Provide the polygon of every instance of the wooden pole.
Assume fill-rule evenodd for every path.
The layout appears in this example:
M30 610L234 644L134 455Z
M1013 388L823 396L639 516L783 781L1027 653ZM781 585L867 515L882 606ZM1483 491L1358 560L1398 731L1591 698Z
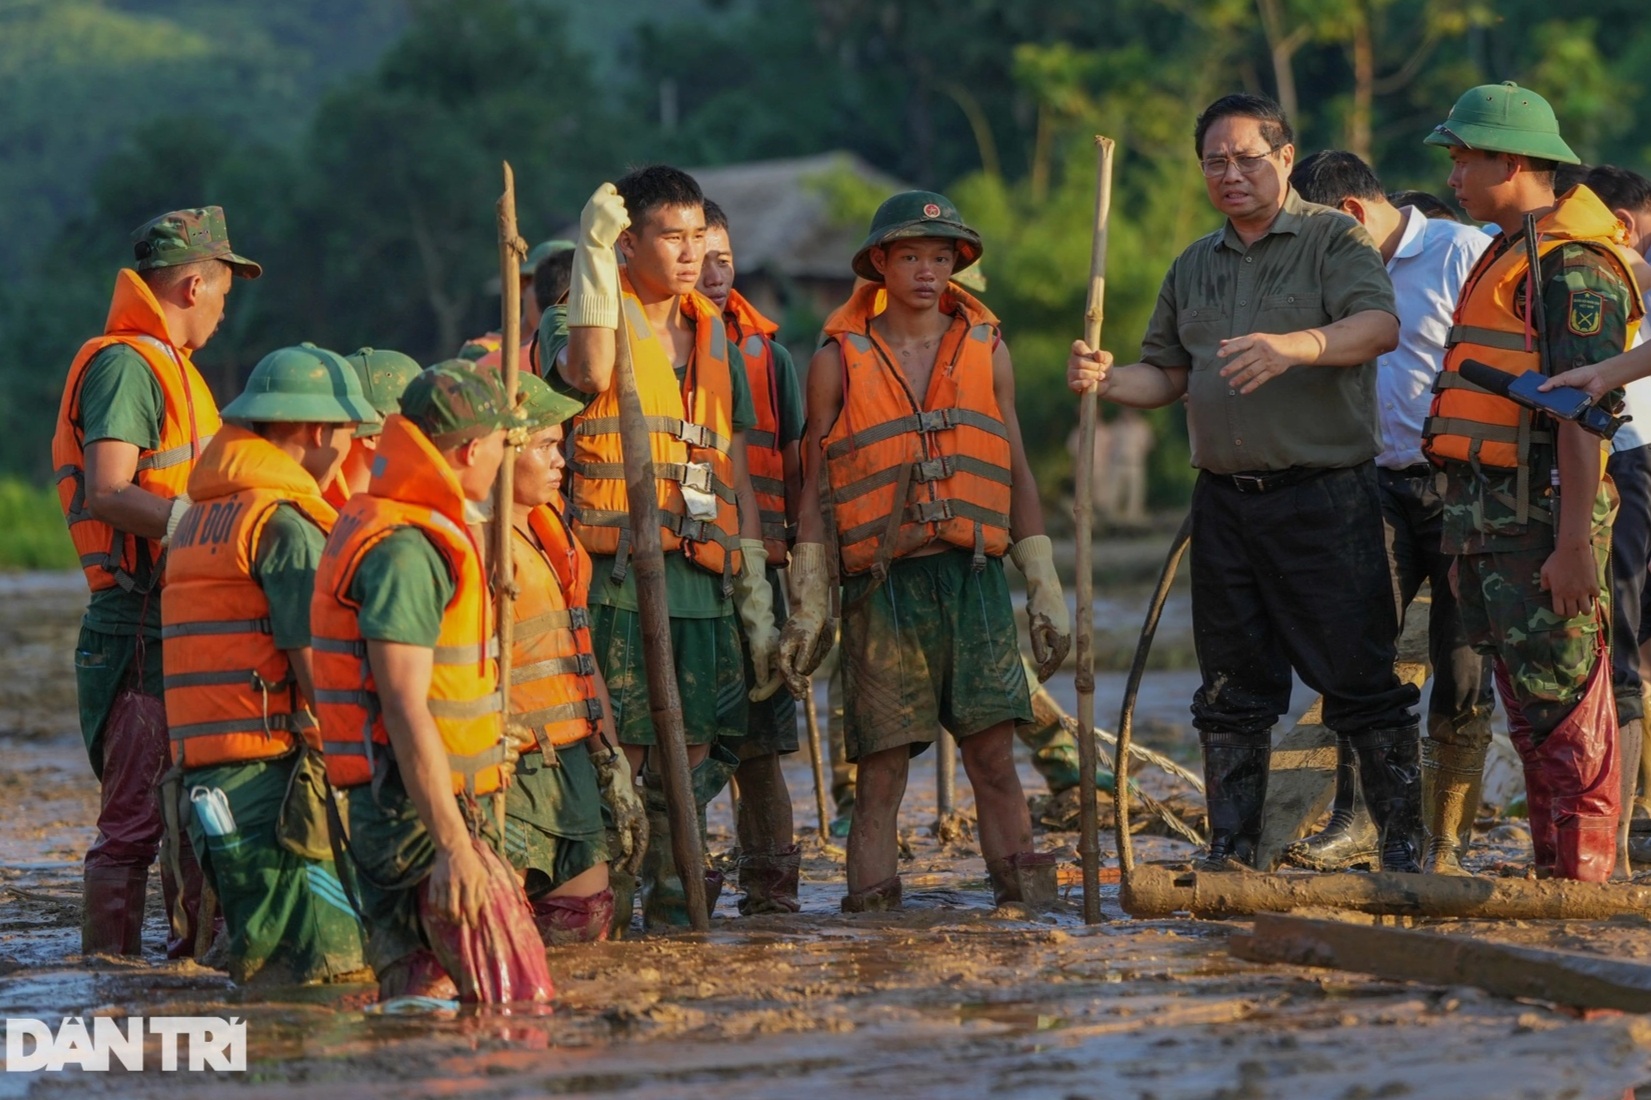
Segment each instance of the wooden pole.
M937 819L936 824L936 835L944 840L954 835L956 807L956 777L957 743L951 732L942 727L936 742Z
M526 243L518 234L513 169L507 161L502 164L504 189L496 205L501 283L501 376L511 409L517 401L521 318L520 268L526 253ZM515 447L508 446L496 480L493 518L496 625L499 647L498 662L499 682L506 716L510 715L513 633L513 603L517 594L512 555L512 518ZM502 845L504 830L504 797L502 789L493 803Z
M1094 724L1093 612L1093 572L1092 553L1094 453L1098 397L1091 392L1081 397L1079 443L1075 460L1076 592L1076 678L1080 781L1080 855L1082 863L1084 921L1089 924L1100 923L1099 848L1095 774L1097 755ZM1084 321L1084 340L1092 349L1100 346L1104 315L1105 276L1115 143L1109 138L1097 135L1097 186L1089 283ZM1121 795L1127 768L1120 761L1118 786Z
M634 573L642 631L651 718L656 736L655 761L661 768L672 841L672 854L683 888L691 926L697 932L709 931L703 865L670 628L654 464L630 350L626 306L622 302L615 339L615 379L631 528L631 569Z
M819 826L819 837L823 846L829 841L830 813L827 794L828 788L823 759L824 755L812 680L803 703L806 728Z

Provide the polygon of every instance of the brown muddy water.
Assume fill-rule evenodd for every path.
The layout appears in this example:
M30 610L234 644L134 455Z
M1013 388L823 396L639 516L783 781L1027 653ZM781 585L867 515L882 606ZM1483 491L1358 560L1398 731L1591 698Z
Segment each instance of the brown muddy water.
M159 958L162 923L155 889L143 960L82 959L78 954L79 857L91 839L97 794L76 732L70 652L83 595L78 576L0 577L0 888L0 1016L15 1017L178 1015L238 1017L247 1021L247 1073L0 1073L0 1097L191 1097L349 1098L590 1096L751 1098L1008 1096L1153 1100L1419 1097L1620 1100L1651 1079L1651 1022L1612 1013L1583 1019L1545 1004L1504 1001L1470 989L1375 981L1347 973L1244 963L1226 954L1226 935L1244 922L1129 921L1106 887L1106 925L1081 924L1075 889L1062 911L1037 920L1007 919L992 912L982 863L969 840L947 846L935 839L932 753L917 759L903 816L907 910L900 914L843 916L841 855L818 840L805 756L786 762L805 854L802 914L742 920L726 895L707 935L679 934L549 952L560 996L552 1014L387 1017L370 1014L371 986L236 990L221 973ZM1643 960L1651 955L1651 926L1641 920L1562 925L1455 923L1449 929ZM1151 673L1140 711L1154 746L1190 757L1185 721L1189 673ZM1191 848L1178 840L1142 837L1143 858L1183 859ZM1519 827L1503 825L1483 859L1518 858ZM712 850L732 846L729 804L712 806ZM1121 679L1103 678L1096 708L1106 726L1115 715ZM1073 834L1048 833L1039 844L1075 859ZM1120 622L1138 622L1141 601L1119 601ZM959 780L961 810L971 810L966 780ZM1041 785L1023 760L1029 795ZM1071 705L1069 677L1056 691Z

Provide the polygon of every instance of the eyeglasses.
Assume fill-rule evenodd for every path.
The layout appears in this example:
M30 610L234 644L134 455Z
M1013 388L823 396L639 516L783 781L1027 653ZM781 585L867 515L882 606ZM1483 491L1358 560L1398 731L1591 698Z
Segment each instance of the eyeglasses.
M1253 176L1261 172L1266 162L1282 146L1273 146L1264 154L1243 154L1204 158L1199 162L1204 176L1212 179L1219 178L1225 175L1229 164L1235 164L1243 176Z

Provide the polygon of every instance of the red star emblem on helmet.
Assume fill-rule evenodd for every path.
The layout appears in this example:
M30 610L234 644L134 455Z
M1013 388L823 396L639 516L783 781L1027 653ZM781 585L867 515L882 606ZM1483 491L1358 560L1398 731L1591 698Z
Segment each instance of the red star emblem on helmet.
M941 214L941 208L936 203L929 203L924 206L923 211L924 216L928 218L938 218Z

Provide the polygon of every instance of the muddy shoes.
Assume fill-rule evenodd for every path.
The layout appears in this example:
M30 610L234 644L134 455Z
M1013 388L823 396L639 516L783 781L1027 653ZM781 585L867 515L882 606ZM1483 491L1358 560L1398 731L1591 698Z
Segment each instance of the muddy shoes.
M85 867L82 918L82 954L141 955L141 935L147 896L149 866L95 866Z
M615 893L609 888L588 896L545 895L530 901L534 922L545 946L564 946L602 941L608 938L615 916Z
M903 904L900 878L895 875L866 889L847 893L840 903L841 911L845 913L880 912L901 910Z
M1461 862L1470 842L1474 815L1477 811L1488 746L1463 745L1429 738L1422 746L1422 775L1426 846L1422 866L1425 872L1458 876L1468 874Z
M1033 721L1017 723L1016 731L1018 739L1031 750L1033 767L1044 780L1052 796L1079 787L1081 780L1076 721L1067 715L1046 689L1036 681L1035 674L1029 674L1028 684L1033 688L1032 699ZM1098 790L1112 792L1115 788L1115 777L1113 771L1096 765L1096 784Z
M684 890L675 865L671 839L672 832L663 789L663 777L650 768L644 777L643 802L648 815L649 844L641 869L640 884L644 930L688 927L690 923ZM701 824L701 848L704 853L704 815L707 804L725 788L738 765L737 757L719 745L713 745L708 756L691 770L690 780L697 816ZM707 868L704 873L707 913L713 910L720 895L723 879L721 872Z
M1205 732L1201 734L1205 769L1206 795L1211 835L1209 847L1194 863L1196 871L1239 871L1252 869L1261 831L1271 752L1268 736Z
M1390 872L1420 872L1418 840L1420 833L1420 738L1415 724L1400 727L1363 731L1354 742L1359 762L1360 780L1372 816L1380 833L1381 869Z
M738 883L743 895L737 906L742 916L799 912L801 907L798 897L801 855L799 845L793 844L776 853L760 854L741 854L738 863Z
M987 861L987 869L996 907L1018 905L1034 912L1042 912L1052 907L1058 898L1057 859L1052 853L1020 852L1001 859Z
M1322 871L1369 869L1379 862L1378 836L1359 796L1357 758L1349 739L1337 734L1337 765L1335 775L1335 790L1330 819L1325 828L1317 834L1293 842L1284 851L1284 860L1296 866Z

